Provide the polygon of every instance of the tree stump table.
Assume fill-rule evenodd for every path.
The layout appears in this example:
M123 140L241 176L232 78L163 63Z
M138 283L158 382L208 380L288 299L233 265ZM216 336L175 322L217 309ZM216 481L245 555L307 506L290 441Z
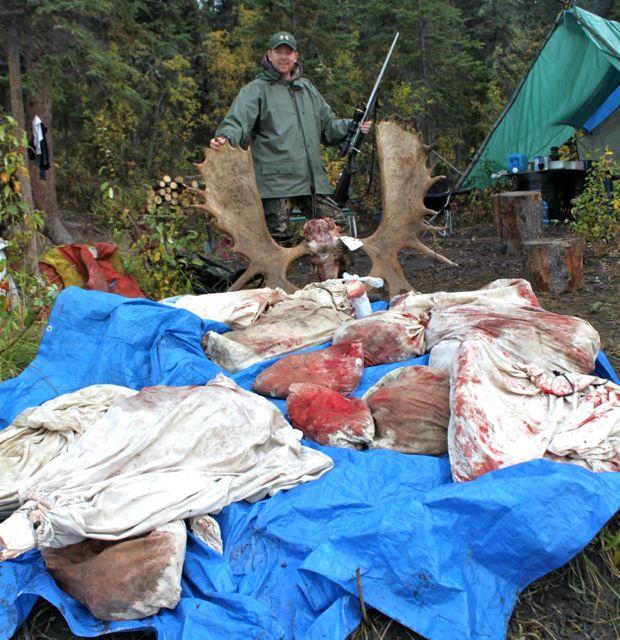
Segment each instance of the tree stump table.
M496 194L491 197L494 216L495 225L504 249L511 254L520 254L522 242L537 238L542 234L542 199L540 191L515 191Z
M583 260L585 241L580 237L561 237L554 238L530 240L523 243L523 260L526 277L530 282L534 289L555 294L567 291L574 291L583 288Z

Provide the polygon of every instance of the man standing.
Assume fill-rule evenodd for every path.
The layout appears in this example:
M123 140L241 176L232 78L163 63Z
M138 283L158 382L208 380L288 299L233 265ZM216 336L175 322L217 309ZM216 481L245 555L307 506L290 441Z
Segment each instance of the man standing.
M307 217L331 217L342 227L344 220L341 210L329 196L333 191L321 161L321 144L336 145L345 138L351 120L337 119L332 110L311 82L302 76L297 43L293 35L284 31L276 33L270 40L269 48L261 63L263 68L257 78L241 89L210 143L210 147L216 150L228 142L235 146L251 147L258 188L262 199L268 229L277 242L285 245L290 244L289 218L294 207L298 207ZM363 133L369 132L372 122L368 121L361 126Z

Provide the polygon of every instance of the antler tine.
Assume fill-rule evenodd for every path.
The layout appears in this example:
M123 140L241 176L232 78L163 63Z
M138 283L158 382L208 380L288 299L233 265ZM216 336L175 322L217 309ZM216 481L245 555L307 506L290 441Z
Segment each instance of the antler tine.
M190 208L193 208L202 210L206 213L215 217L221 216L221 213L212 206L205 203L194 203L190 204ZM204 195L201 191L200 193L204 198Z
M231 291L239 291L249 282L256 276L259 275L260 271L256 269L248 268L244 273L232 283L228 290Z
M437 175L439 176L430 177L428 181L427 182L427 190L435 184L440 181L446 179L446 176L442 175Z
M447 225L441 226L432 225L426 222L427 221L422 221L421 224L423 230L428 231L435 233L438 233L446 230L447 229Z
M449 266L458 267L458 264L450 260L444 256L431 249L425 245L417 237L407 242L407 247L410 248L415 249L423 253L443 262Z

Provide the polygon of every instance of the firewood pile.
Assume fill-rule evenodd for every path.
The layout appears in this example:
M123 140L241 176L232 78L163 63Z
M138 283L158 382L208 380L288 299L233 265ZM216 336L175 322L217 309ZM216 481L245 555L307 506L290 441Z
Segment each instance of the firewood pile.
M180 175L173 178L169 175L164 175L161 179L153 184L148 194L148 203L157 205L168 204L171 206L179 206L186 209L195 203L195 197L191 189L199 189L203 183L195 179L189 180Z

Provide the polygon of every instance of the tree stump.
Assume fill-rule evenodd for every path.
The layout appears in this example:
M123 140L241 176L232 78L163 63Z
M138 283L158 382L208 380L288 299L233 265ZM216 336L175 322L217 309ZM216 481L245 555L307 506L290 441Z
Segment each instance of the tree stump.
M566 291L574 291L583 288L583 260L585 241L580 237L563 237L555 238L530 240L523 243L523 258L526 277L537 291L547 291L554 294Z
M542 230L542 199L540 191L516 191L514 192L505 192L493 195L491 199L493 208L495 225L499 236L502 242L503 249L512 254L517 254L521 252L522 242L540 237Z

